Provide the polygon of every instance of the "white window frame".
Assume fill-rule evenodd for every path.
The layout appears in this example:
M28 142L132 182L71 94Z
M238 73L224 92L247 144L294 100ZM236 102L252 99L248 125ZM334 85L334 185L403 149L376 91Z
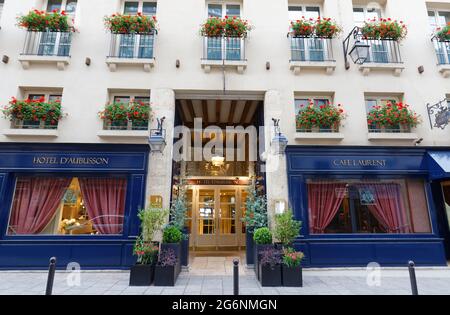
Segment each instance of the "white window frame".
M50 90L42 91L44 90L39 90L33 91L35 90L24 91L25 99L27 99L31 96L29 95L43 95L47 103L51 95L52 96L60 96L60 100L62 101L63 92L62 91L54 90Z
M129 92L126 91L122 92L116 92L110 93L110 95L109 99L111 103L113 103L116 97L128 97L130 98L130 102L132 102L134 101L136 97L147 97L149 100L149 104L150 102L150 95L149 93L141 92Z
M222 17L223 19L226 15L227 17L226 9L227 5L239 5L240 12L240 16L242 19L243 14L242 7L242 3L239 1L229 1L225 2L213 1L209 1L206 3L205 10L206 11L205 14L208 19L209 17L209 5L218 5L222 6Z
M393 101L398 102L396 103L402 102L403 97L402 97L398 95L391 95L387 94L379 95L374 95L368 94L364 96L364 100L367 114L369 113L369 109L367 105L367 101L371 100L372 101L376 101L376 106L380 106L385 101Z
M60 0L61 2L61 8L60 12L65 11L66 11L67 6L67 2L68 4L69 0ZM71 14L67 13L67 15L73 18L75 18L76 14L78 10L79 2L79 0L77 0L77 5L74 13ZM46 0L45 7L45 11L47 11L49 2L49 0Z
M306 95L298 94L300 95L295 95L294 100L294 109L296 110L295 115L299 114L298 113L298 111L296 109L297 104L295 103L299 100L310 100L314 102L316 100L326 100L330 103L328 104L333 104L333 97L329 95L322 95L318 94L314 95Z
M157 2L156 0L123 0L121 4L121 12L124 13L125 11L125 6L126 2L138 2L138 10L137 12L143 13L143 9L144 3L154 3L156 6L156 12L154 16L158 15L157 14L158 7Z
M450 9L445 9L431 8L427 8L427 13L429 26L432 33L434 34L434 33L437 29L438 28L445 27L446 25L446 23L440 23L439 18L437 17L441 16L438 14L441 12L449 13L450 15ZM430 18L431 18L429 14L431 12L433 12L434 16L434 22L432 26L430 23Z
M361 5L353 5L352 9L354 24L357 26L362 26L364 23L365 22L369 20L369 16L368 18L369 12L368 13L369 8L367 6ZM354 9L362 9L363 11L364 16L364 20L361 22L356 21L354 18ZM383 16L383 9L380 4L381 9L380 7L379 12L379 18L382 18Z
M308 8L312 7L320 9L319 10L319 17L323 17L322 16L323 9L321 5L315 4L294 3L289 3L288 6L288 17L290 12L289 7L301 7L301 14L300 19L302 15L306 17L304 18L308 18L308 13L306 10L307 6ZM291 21L295 21L298 19L294 19L292 20L289 16L289 20Z

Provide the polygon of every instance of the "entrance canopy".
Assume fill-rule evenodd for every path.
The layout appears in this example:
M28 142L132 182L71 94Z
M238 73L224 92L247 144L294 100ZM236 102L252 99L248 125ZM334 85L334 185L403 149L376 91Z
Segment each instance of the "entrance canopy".
M428 151L428 161L430 176L433 179L450 178L450 151Z

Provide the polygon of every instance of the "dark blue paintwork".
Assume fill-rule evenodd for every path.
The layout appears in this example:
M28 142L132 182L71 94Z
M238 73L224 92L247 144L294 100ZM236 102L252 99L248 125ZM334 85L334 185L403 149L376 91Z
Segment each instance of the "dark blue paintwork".
M324 146L288 146L286 153L290 203L293 209L295 217L303 222L301 234L295 242L295 247L305 252L305 266L321 267L344 266L365 266L370 262L376 262L386 266L406 266L409 260L413 260L419 265L447 265L444 247L444 241L439 232L438 221L431 186L431 178L429 168L429 157L427 148L407 148ZM308 208L306 184L307 179L316 179L321 177L341 179L350 178L362 179L368 176L372 178L399 178L412 177L424 179L432 228L433 233L423 234L339 234L311 235L309 231ZM446 148L432 149L436 151L445 152Z
M65 268L69 262L79 262L82 268L91 269L100 268L107 269L128 268L135 260L132 254L132 247L135 239L139 232L139 221L137 217L137 211L144 206L147 170L149 149L147 145L59 144L38 144L17 143L13 144L0 144L0 268L5 269L25 268L30 269L40 269L48 267L48 259L54 255L58 260L58 268ZM88 235L72 236L7 236L6 233L16 177L33 174L45 174L49 176L125 176L128 180L124 227L124 233L120 236L92 236ZM90 164L79 164L67 163L67 159L61 163L61 158L100 158L107 159L108 163ZM53 158L49 164L37 164L32 162L37 157Z

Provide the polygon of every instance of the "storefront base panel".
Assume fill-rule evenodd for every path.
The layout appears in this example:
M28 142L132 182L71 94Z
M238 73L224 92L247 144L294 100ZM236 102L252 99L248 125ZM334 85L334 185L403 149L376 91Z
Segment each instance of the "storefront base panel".
M57 257L57 269L66 269L69 263L78 263L82 269L127 269L136 261L132 255L132 250L133 244L121 242L113 243L91 243L87 244L79 243L75 244L71 243L52 244L48 243L44 244L35 242L32 243L18 243L10 244L6 243L0 244L0 269L8 270L19 269L47 269L50 257Z
M305 253L305 267L363 267L372 262L378 263L382 266L388 266L405 267L410 260L414 261L418 266L447 266L443 243L439 240L427 242L408 241L394 242L353 242L317 241L303 241L295 243L295 247Z

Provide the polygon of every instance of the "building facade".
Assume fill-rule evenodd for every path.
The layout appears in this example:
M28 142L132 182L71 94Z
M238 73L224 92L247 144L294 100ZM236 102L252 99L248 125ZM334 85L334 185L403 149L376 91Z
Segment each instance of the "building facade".
M267 195L269 214L272 218L278 205L286 203L304 224L295 246L305 251L307 266L361 266L373 261L385 265L403 265L411 259L422 265L445 265L450 251L449 213L450 143L448 129L435 127L436 112L430 114L427 104L447 106L450 95L450 43L433 38L436 29L450 23L450 1L398 0L238 0L222 1L194 0L136 1L120 0L0 0L0 101L5 107L11 99L60 103L66 115L57 124L0 118L0 268L40 268L46 266L49 256L58 256L63 263L76 261L86 268L125 268L133 264L132 245L139 232L138 210L154 202L169 208L175 184L187 183L192 249L244 248L246 228L240 219L245 211L246 188L253 182ZM369 55L363 64L345 63L344 38L356 27L373 18L392 18L407 24L408 34L403 41L367 41ZM17 16L33 10L64 11L74 20L75 33L29 32L18 27ZM387 130L368 124L367 115L375 106L405 102L420 116L421 123L412 129L401 126ZM297 124L297 113L310 102L317 106L341 103L347 115L341 126L306 130ZM208 16L240 16L254 27L245 38L204 38L199 29ZM113 34L105 29L104 17L119 13L157 16L157 32L135 35ZM344 30L339 37L310 39L289 36L290 22L303 18L331 17ZM101 118L107 104L150 104L152 116L148 127L127 121L118 124ZM163 152L150 152L148 139L164 116L163 128L166 145ZM275 132L272 119L279 119L279 125L289 144L284 155L271 152ZM208 158L201 153L213 139L226 145L226 150L215 147ZM357 39L350 35L350 49ZM180 152L180 137L185 148Z

